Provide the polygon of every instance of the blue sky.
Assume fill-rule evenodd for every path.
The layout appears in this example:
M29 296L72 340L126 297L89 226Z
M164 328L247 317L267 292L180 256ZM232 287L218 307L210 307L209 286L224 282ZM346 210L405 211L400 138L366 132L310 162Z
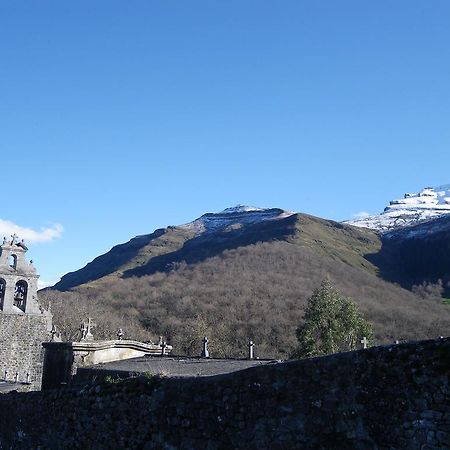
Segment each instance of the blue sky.
M261 206L275 206L338 220L346 219L361 211L378 214L389 200L426 186L450 183L450 26L450 1L382 1L263 1L229 0L182 1L124 0L30 1L4 0L0 2L0 146L3 201L0 224L29 228L30 244L30 252L44 281L57 281L62 274L77 269L116 244L166 225L185 223L208 211L217 211L239 203Z

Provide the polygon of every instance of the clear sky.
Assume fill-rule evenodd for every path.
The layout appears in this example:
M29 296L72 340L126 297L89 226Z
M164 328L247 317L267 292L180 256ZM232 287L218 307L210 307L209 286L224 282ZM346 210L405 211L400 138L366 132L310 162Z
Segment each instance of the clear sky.
M388 201L426 186L450 183L450 2L446 0L311 0L273 1L251 0L62 0L0 0L0 142L2 194L0 229L16 229L30 242L30 257L34 259L44 281L57 281L62 274L79 268L114 245L165 226L185 223L207 212L214 212L239 203L263 207L275 206L342 221L359 212L379 213Z

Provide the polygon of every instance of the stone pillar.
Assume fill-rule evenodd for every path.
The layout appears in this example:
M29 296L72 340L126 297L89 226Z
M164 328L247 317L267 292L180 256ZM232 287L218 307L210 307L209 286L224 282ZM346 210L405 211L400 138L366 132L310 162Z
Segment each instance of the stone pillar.
M13 306L15 287L15 279L13 278L9 278L11 279L6 280L6 284L5 293L3 304L3 312L6 313L12 313L13 311Z
M207 337L205 336L202 341L203 345L201 356L203 358L209 358L209 354L208 345L209 342Z
M254 360L254 345L253 341L250 340L248 344L248 359L252 360L253 358Z

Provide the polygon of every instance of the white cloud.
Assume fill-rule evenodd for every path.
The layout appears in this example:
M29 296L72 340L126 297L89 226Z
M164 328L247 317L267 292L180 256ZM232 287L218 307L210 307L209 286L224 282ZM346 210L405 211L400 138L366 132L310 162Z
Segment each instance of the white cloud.
M34 230L30 228L22 227L10 221L0 219L0 237L6 236L7 238L14 233L19 236L20 239L23 239L27 242L33 243L48 242L60 237L63 231L63 226L59 224L55 224L50 227L43 227L38 231Z
M367 212L363 211L358 213L357 213L353 215L353 218L356 219L364 219L370 217L370 214Z
M38 279L38 290L43 289L50 286L52 286L57 283L56 282L50 281L46 281Z

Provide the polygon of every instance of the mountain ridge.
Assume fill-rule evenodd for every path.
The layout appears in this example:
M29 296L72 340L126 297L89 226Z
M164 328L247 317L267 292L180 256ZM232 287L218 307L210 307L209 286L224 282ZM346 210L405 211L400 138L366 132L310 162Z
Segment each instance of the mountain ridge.
M266 357L287 357L295 347L295 330L301 320L303 308L312 292L325 278L329 278L340 292L354 299L367 319L373 323L378 344L400 339L420 339L443 334L450 328L450 308L437 296L423 298L411 291L412 283L421 282L419 266L404 267L403 259L416 251L414 246L401 244L405 241L427 246L420 232L417 239L405 239L401 236L389 238L374 231L304 214L293 214L280 218L278 213L274 219L223 227L215 232L197 234L193 231L174 226L132 239L95 259L84 268L65 276L58 285L42 294L50 304L60 326L70 330L65 335L69 339L78 333L74 326L84 316L96 317L98 338L111 338L120 327L135 338L147 340L149 335L164 336L179 354L198 355L200 339L206 335L211 339L211 347L216 355L242 357L242 344L251 339L258 343L260 354ZM427 282L435 281L430 274L425 274ZM434 245L439 246L442 237L438 236Z
M206 213L193 221L186 224L180 225L178 227L194 231L196 234L213 233L218 231L225 230L229 227L246 225L261 222L267 220L274 220L284 218L295 213L287 211L280 208L264 208L242 205L241 204L234 207L229 207L218 213Z
M182 263L194 264L232 248L279 239L287 239L295 227L295 223L299 223L306 218L310 221L333 224L329 229L335 228L340 229L347 228L357 230L367 230L365 236L377 242L380 255L373 257L369 255L365 258L369 262L375 262L380 273L389 273L388 280L402 283L404 279L392 274L395 270L385 268L392 266L385 255L393 255L393 247L397 253L404 250L405 245L401 246L397 242L420 238L425 240L434 234L447 230L450 216L445 214L432 219L405 222L400 226L384 230L380 235L380 229L372 229L360 226L354 228L354 224L347 222L340 223L300 213L296 213L278 208L261 208L238 205L216 213L205 213L193 221L185 224L158 229L149 234L137 236L124 243L112 247L110 251L97 257L80 269L65 275L52 288L63 291L69 290L83 284L90 283L108 276L124 277L149 275L158 271L167 273L174 265ZM312 238L308 245L320 246L320 240Z
M209 235L219 236L223 233L237 233L239 229L247 227L251 225L274 220L280 220L291 216L295 214L279 208L260 208L238 205L216 213L206 213L189 223L175 226L171 225L165 228L158 229L149 234L137 236L124 243L116 245L107 252L97 257L82 268L64 275L59 282L52 287L59 290L68 290L78 285L93 281L104 276L117 272L122 276L133 276L144 272L138 267L148 265L148 261L154 258L159 258L159 268L164 271L163 262L170 263L163 255L180 250L188 240L195 239L201 242Z

